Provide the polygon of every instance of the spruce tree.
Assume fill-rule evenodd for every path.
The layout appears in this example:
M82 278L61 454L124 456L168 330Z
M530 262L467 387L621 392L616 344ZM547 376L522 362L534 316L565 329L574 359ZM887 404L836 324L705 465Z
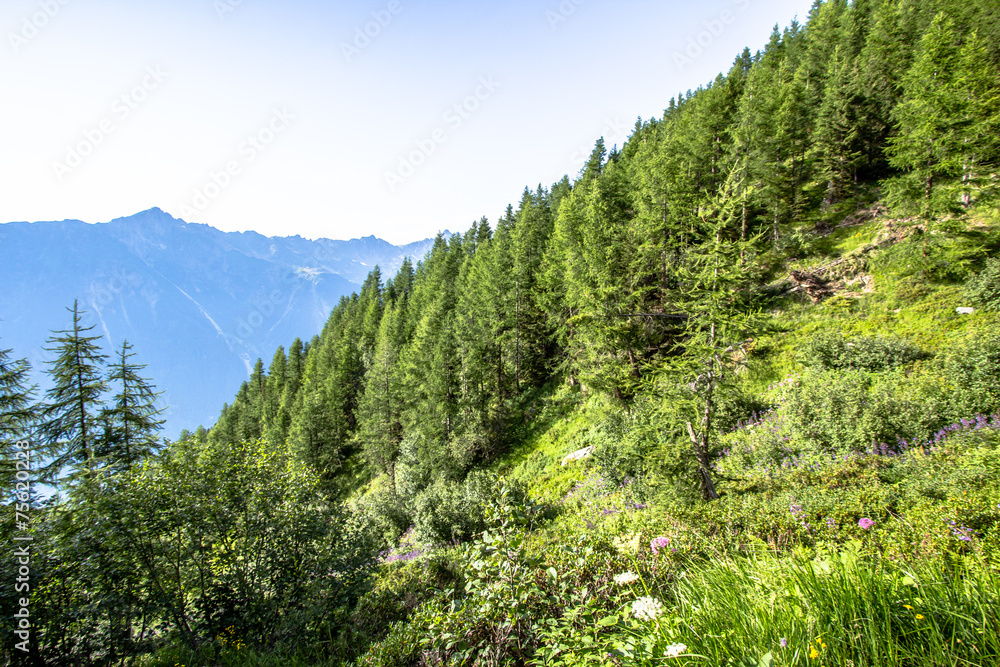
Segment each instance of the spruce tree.
M154 453L158 447L157 434L165 421L157 418L162 412L156 405L158 395L149 381L139 375L145 366L133 363L132 345L125 340L109 368L107 382L116 392L112 399L111 406L102 411L101 419L108 427L102 440L95 450L103 465L116 472L124 470Z
M856 71L850 66L838 47L830 61L825 92L819 112L812 150L818 162L818 173L827 183L825 202L835 203L845 196L856 179L857 167L861 157L860 142L860 130L857 120L857 110L852 93Z
M890 162L894 167L905 170L918 183L928 207L938 178L958 176L962 171L961 140L957 132L955 110L965 105L956 81L959 70L959 48L953 22L942 13L937 15L920 42L919 56L905 77L903 99L895 108L893 114L899 129L899 135L891 141Z
M990 182L989 177L1000 161L1000 66L989 57L986 43L976 30L966 38L959 54L958 73L956 84L961 105L956 110L956 148L960 154L961 186L961 202L966 208L972 203L976 195L983 192Z
M100 421L104 395L107 390L104 374L106 355L102 354L98 343L100 336L87 336L96 326L83 327L83 312L76 302L70 310L72 321L69 329L54 332L47 342L54 347L44 348L57 356L49 364L48 375L52 378L53 387L46 392L40 434L43 453L49 460L45 468L45 476L55 482L67 466L72 466L74 473L83 473L89 477L98 465L95 452L103 433Z
M288 374L288 360L283 346L278 347L267 372L266 397L264 404L264 429L266 439L273 444L280 444L284 442L284 437L290 418L287 412L282 412L281 405Z

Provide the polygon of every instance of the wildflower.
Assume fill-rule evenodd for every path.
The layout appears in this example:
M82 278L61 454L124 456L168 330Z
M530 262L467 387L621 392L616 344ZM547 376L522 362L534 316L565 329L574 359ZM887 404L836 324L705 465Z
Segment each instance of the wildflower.
M780 643L781 648L787 648L788 644L788 642L787 638L782 637L780 640L779 645Z
M618 552L624 554L634 553L638 553L641 537L638 533L628 533L619 537L614 537L613 544Z
M859 520L858 525L863 529L867 530L874 526L875 522L868 518L863 518Z
M670 542L669 538L661 536L653 539L650 544L652 552L655 554L658 554L658 548L664 548L669 546Z
M614 577L614 582L619 585L627 585L632 583L638 580L639 576L632 572L629 571L619 574Z
M810 649L809 658L813 659L818 658L820 654L814 646L810 645Z
M635 617L641 620L655 620L662 611L664 605L658 600L649 596L645 596L637 599L633 604L632 612Z
M687 650L687 646L681 643L678 643L669 645L665 648L665 657L671 658L678 657Z
M915 615L915 619L919 621L924 619L924 616L920 614Z
M906 604L904 605L903 605L905 609L909 610L913 610L913 607L910 605Z

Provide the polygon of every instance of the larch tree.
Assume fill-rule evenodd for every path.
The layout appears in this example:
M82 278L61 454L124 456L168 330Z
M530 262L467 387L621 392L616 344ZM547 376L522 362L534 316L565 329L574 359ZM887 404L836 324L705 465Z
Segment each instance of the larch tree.
M746 260L755 250L759 237L743 241L737 233L742 186L732 175L714 200L700 212L702 243L691 248L678 272L679 284L673 295L673 309L684 320L683 331L678 338L674 355L665 362L653 383L656 391L664 398L659 413L681 433L688 445L680 451L680 460L692 462L703 500L713 500L719 497L713 478L712 464L717 448L716 412L725 392L732 386L739 359L760 325L749 299L754 274L746 269Z

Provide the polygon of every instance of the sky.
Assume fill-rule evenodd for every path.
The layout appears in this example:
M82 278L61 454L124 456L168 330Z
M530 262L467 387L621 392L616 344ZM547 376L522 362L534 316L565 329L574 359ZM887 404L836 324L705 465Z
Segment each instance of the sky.
M374 235L399 244L429 237L442 230L464 231L485 214L493 223L528 188L576 177L598 137L621 146L638 118L660 117L671 97L706 84L728 68L743 48L763 49L773 25L805 20L813 0L514 0L479 2L400 0L321 2L314 0L4 0L0 15L0 222L76 219L100 223L158 206L174 216L229 231L253 230L269 236L346 239Z

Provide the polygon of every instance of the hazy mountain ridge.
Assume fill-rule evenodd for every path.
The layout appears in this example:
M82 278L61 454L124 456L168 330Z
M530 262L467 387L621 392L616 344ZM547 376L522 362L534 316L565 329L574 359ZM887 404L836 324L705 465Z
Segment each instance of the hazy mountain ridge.
M421 259L434 240L396 246L372 236L348 241L310 240L298 236L271 239L255 232L223 232L204 224L188 223L156 208L98 225L75 220L52 222L13 222L0 225L0 242L6 262L0 272L0 345L30 359L36 379L45 387L45 341L53 331L69 325L67 308L78 298L90 324L105 336L107 352L129 339L167 403L167 435L175 436L180 429L214 422L220 406L232 396L258 356L270 357L277 345L288 345L297 336L305 341L319 332L339 298L355 291L375 264L386 274L394 273L406 257Z

